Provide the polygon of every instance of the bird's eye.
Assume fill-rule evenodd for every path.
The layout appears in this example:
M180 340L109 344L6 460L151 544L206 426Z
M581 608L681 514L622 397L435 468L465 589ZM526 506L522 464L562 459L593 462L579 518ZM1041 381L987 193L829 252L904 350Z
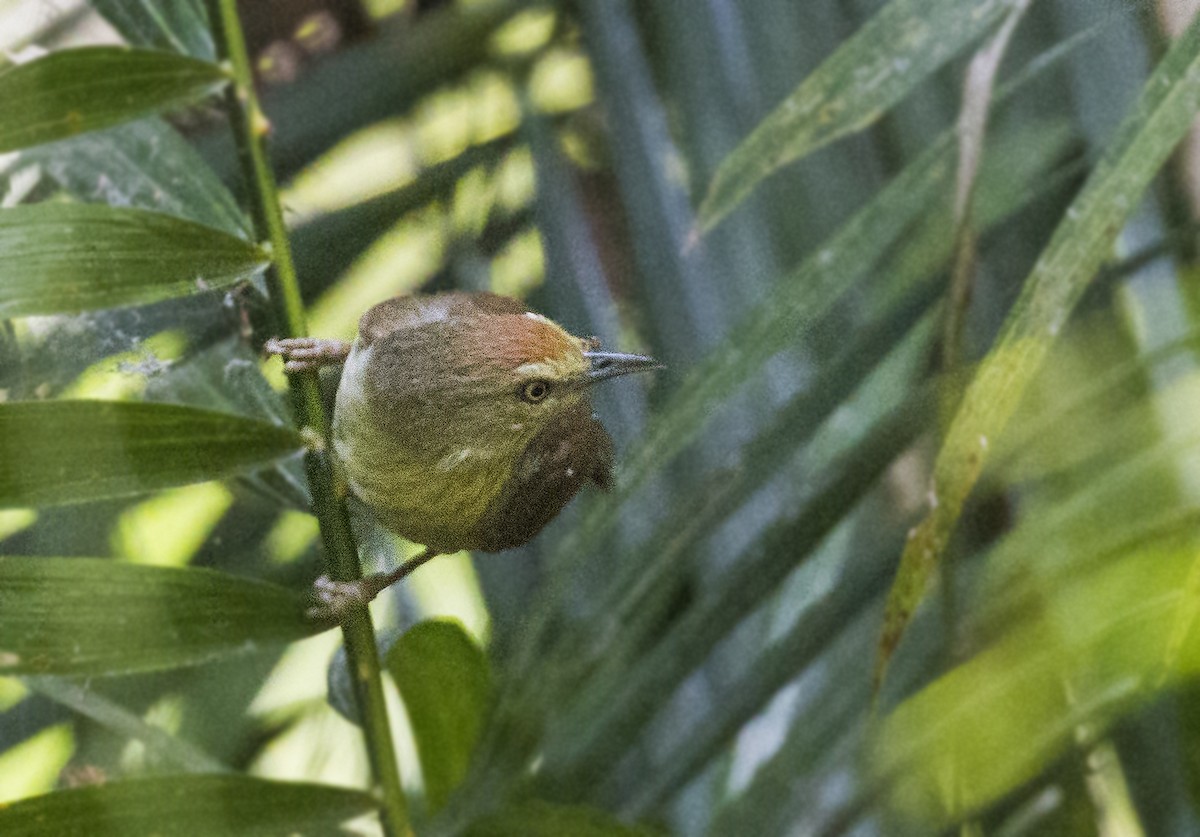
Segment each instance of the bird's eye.
M536 403L544 400L550 391L550 384L544 380L539 379L530 381L524 384L521 390L521 398L526 401L532 403Z

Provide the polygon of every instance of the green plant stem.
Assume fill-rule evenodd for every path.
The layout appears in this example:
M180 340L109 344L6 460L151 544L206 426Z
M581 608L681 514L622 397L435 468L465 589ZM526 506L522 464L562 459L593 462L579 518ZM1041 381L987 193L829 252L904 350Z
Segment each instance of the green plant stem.
M228 65L234 83L226 88L225 102L243 170L249 185L251 211L257 235L268 242L274 260L266 275L277 330L285 337L303 336L306 332L303 304L273 175L266 156L264 137L269 127L259 107L253 86L253 77L238 16L236 0L206 0L220 61ZM350 606L342 619L344 642L371 765L380 791L384 832L391 837L407 833L407 814L383 692L379 659L370 614L365 605ZM328 575L335 580L346 581L360 579L362 572L344 498L336 489L328 457L322 449L310 450L306 460L309 483L325 549ZM322 441L328 437L328 428L315 373L291 376L290 390L297 423Z

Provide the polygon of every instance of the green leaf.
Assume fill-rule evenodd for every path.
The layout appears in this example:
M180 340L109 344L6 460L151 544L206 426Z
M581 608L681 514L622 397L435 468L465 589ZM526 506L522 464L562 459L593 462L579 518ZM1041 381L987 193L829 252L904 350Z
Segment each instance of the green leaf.
M110 675L194 665L235 653L250 651L263 644L283 643L315 634L321 628L305 618L302 598L286 588L201 568L156 567L95 558L0 556L0 674Z
M748 195L758 183L774 171L843 136L869 126L953 56L987 32L1013 6L1013 0L893 0L845 42L789 96L721 163L700 208L698 223L704 231L712 228Z
M503 811L476 821L466 831L466 837L564 837L654 837L658 832L645 827L625 825L602 810L581 806L556 805L538 800L526 800L511 805Z
M0 319L37 314L65 313L152 302L205 289L221 288L250 277L270 263L267 254L255 245L215 229L159 213L86 204L47 203L0 210L0 289Z
M968 388L935 463L930 512L912 534L902 556L900 566L886 606L875 674L876 686L882 682L888 664L914 612L924 596L967 497L981 472L993 440L1000 434L1078 300L1101 267L1113 243L1149 183L1186 132L1200 104L1200 25L1198 21L1173 45L1143 89L1142 95L1117 131L1116 137L1072 204L1027 279L997 341Z
M290 429L235 415L170 404L65 400L61 401L0 403L0 508L64 504L104 498L135 495L162 488L221 478L262 466L303 447L301 438Z
M186 775L142 778L71 789L25 799L0 809L0 831L8 837L56 837L87 834L91 837L143 837L147 835L186 834L190 837L212 837L328 833L347 820L376 809L374 799L363 792L308 783L279 782L242 776L208 776Z
M203 7L199 0L89 0L91 4L131 45L169 50L207 60L213 60L215 56L214 44Z
M23 151L20 156L21 163L34 163L67 192L82 202L146 209L170 214L244 237L249 231L248 222L228 190L198 153L171 125L156 116Z
M0 112L6 115L0 126L0 152L11 151L122 123L153 112L186 105L213 93L229 80L218 65L170 53L117 47L85 47L57 52L0 73Z
M404 633L388 652L387 666L398 686L409 717L421 762L426 797L430 812L440 809L464 777L491 698L491 673L486 655L457 622L443 619L422 622Z

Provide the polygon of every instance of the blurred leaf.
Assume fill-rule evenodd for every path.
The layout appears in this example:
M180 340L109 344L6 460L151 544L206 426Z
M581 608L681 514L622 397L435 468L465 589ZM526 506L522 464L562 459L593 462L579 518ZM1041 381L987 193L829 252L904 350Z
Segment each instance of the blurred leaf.
M858 731L870 701L869 689L861 673L861 661L874 640L872 616L847 628L846 636L832 653L834 659L824 664L818 678L823 684L812 698L803 702L778 750L758 768L749 784L740 794L723 799L707 837L737 837L748 834L783 834L791 830L796 821L813 811L831 768L828 759L836 744Z
M114 47L83 47L59 51L0 73L0 111L7 115L0 127L0 152L19 149L122 123L152 112L183 106L213 93L229 80L217 65L170 53Z
M33 690L113 731L122 737L139 741L145 746L149 754L167 764L186 771L209 773L227 772L230 768L194 745L145 720L125 707L105 697L89 684L85 687L64 678L49 676L25 676L21 681ZM6 560L23 560L0 558L0 578L4 573L1 563ZM24 560L41 562L55 559L38 558ZM0 625L6 626L4 615L0 615ZM71 587L75 586L75 578L72 574ZM67 635L74 637L74 631L68 631ZM114 610L119 611L121 606L115 605ZM78 561L87 559L67 559Z
M263 644L282 643L312 635L321 629L305 618L302 597L283 587L202 568L157 567L126 563L110 559L0 556L0 674L113 675L194 665L235 653L245 653Z
M902 351L904 339L925 340L920 331L906 338L942 291L952 243L944 234L949 219L932 210L889 261L889 297L873 319L865 319L807 387L778 409L767 424L739 450L737 466L700 489L710 498L701 520L688 522L687 514L694 516L698 500L684 495L678 513L659 527L659 538L648 543L640 569L643 586L670 587L674 579L662 573L665 567L678 573L707 538L784 467L789 458L780 454L803 446L834 409L865 409L847 405L868 374L887 375L886 356ZM833 641L833 636L887 584L888 562L880 554L849 557L833 592L812 603L793 630L765 652L705 717L700 732L688 738L634 795L627 809L636 813L652 809L691 780L772 697ZM979 181L974 213L979 230L991 230L1038 199L1067 138L1060 123L1054 122L1000 137ZM644 596L626 596L621 602L600 607L625 625L623 642L647 643L651 638L629 629L646 620ZM625 645L614 643L605 649L605 660L620 658ZM905 258L910 247L919 250L919 258Z
M885 720L874 750L878 772L892 782L889 797L902 814L933 831L968 814L1029 779L1082 735L1093 741L1119 711L1151 696L1155 687L1200 673L1200 624L1195 621L1196 542L1178 542L1137 550L1094 570L1055 580L1042 590L1041 607L1008 631L996 644L938 679L901 705Z
M773 292L730 330L731 338L696 365L662 408L637 450L626 456L618 474L619 489L594 501L581 525L564 538L558 550L565 566L572 567L571 557L587 558L585 544L598 542L602 533L615 524L623 501L697 437L712 416L712 407L740 388L773 357L795 343L796 335L805 333L832 309L839 297L872 268L919 218L926 217L948 198L947 190L954 164L955 130L944 131L921 156L909 163L891 182L812 254L773 284ZM1028 190L996 188L1026 183L1025 178L1039 175L1038 165L1057 154L1065 137L1056 131L1043 129L1027 139L1033 152L1022 154L1007 174L989 180L979 193L981 223L1003 216L1028 196ZM1088 42L1079 36L1035 59L1019 78L1003 86L997 97L998 102L1008 101ZM950 250L943 233L935 228L930 230L939 247L920 247L915 255L922 266L896 272L910 280L923 277L938 268ZM985 175L991 171L985 160Z
M684 787L734 739L740 729L762 711L771 698L829 649L848 625L853 624L886 588L889 567L881 548L872 553L855 555L832 586L800 616L787 634L764 648L742 677L726 687L726 692L703 717L703 723L674 751L649 781L629 795L627 808L640 815L650 812ZM849 702L851 689L847 687L844 699Z
M934 402L928 387L914 390L905 402L884 415L847 450L810 480L814 486L800 507L787 509L770 522L730 568L706 588L702 596L676 618L668 630L634 666L609 683L593 684L569 707L553 707L559 714L546 738L539 778L558 792L587 795L630 747L638 732L691 672L707 658L720 640L781 586L793 570L816 548L873 487L879 477L928 425ZM855 594L827 606L838 612L856 607ZM811 617L819 622L825 616L823 609Z
M90 204L47 203L0 210L0 303L0 318L36 314L69 313L156 301L212 288L222 288L251 277L269 263L268 255L255 245L218 230L160 213Z
M759 182L780 167L802 157L840 137L869 126L953 56L984 34L1014 5L1013 0L893 0L846 41L752 132L720 165L699 210L698 224L708 231L739 204Z
M695 357L718 342L731 326L731 312L744 310L745 300L739 295L723 296L726 284L717 278L714 262L696 248L685 247L695 218L684 186L662 163L679 155L669 131L666 106L654 85L632 5L628 0L611 0L603 4L583 3L575 7L596 75L597 99L604 108L614 153L621 159L612 169L627 218L628 233L639 276L636 289L646 314L642 327L650 332L656 356L670 366Z
M1079 195L1075 198L1025 283L997 341L970 384L936 461L929 513L908 541L886 608L875 676L876 685L882 682L889 661L928 585L967 497L982 470L991 440L998 437L1078 300L1103 263L1112 244L1149 183L1189 127L1200 103L1200 21L1174 44L1144 88L1142 94Z
M501 812L477 821L465 830L466 837L583 837L653 837L660 833L646 827L630 826L620 822L601 810L580 806L556 805L536 800L528 800L513 804Z
M133 46L159 48L210 61L215 58L214 46L206 15L200 0L89 0L90 4Z
M774 285L773 293L739 322L724 345L693 367L652 421L638 447L623 458L615 490L593 500L580 522L555 547L555 561L561 578L566 578L574 568L591 555L588 545L601 542L603 535L620 522L622 504L644 483L690 444L713 417L713 408L755 376L771 358L795 343L796 335L803 333L831 309L843 292L868 271L913 222L943 195L953 169L951 136L947 134L907 167L822 247ZM551 616L547 611L526 637L529 650L540 646L535 630L549 627ZM551 596L546 599L547 609L556 599Z
M451 196L461 179L474 168L496 164L513 144L512 136L504 136L488 142L472 146L454 158L426 168L411 182L397 189L360 202L340 210L324 214L298 226L292 233L293 254L304 285L305 296L314 298L385 232L395 227L402 217L437 200Z
M318 784L282 782L239 776L211 776L185 775L133 779L65 790L22 800L0 809L0 831L8 837L59 837L85 834L89 837L146 837L150 835L185 834L189 837L260 835L274 837L288 834L337 833L336 825L376 809L374 798L362 792Z
M464 777L491 698L491 673L486 655L456 621L443 619L422 622L405 632L387 653L387 667L397 684L404 702L420 757L426 797L431 812L442 809L452 791Z
M592 502L586 517L557 544L555 559L562 580L594 552L591 548L619 518L623 500L688 444L712 416L712 407L751 377L766 361L827 314L843 287L862 274L924 213L937 206L950 177L953 134L947 131L823 246L777 285L775 293L732 331L736 337L692 371L618 473L619 489ZM559 741L565 752L553 754L583 774L597 750L604 749L604 758L616 758L635 730L663 703L686 674L701 662L719 636L749 614L805 556L795 546L798 536L815 545L836 521L826 504L854 503L872 482L864 472L852 488L827 484L806 508L781 518L763 536L766 544L783 544L774 558L761 540L740 560L751 565L723 587L735 602L715 596L694 605L701 615L681 620L672 631L671 649L646 668L622 675L618 694L608 694L598 686L589 704L567 721ZM918 433L925 415L897 415L898 427L882 421L843 462L843 468L870 458L868 472ZM936 247L923 247L923 257L907 269L892 267L904 286L938 268L951 246L934 222L930 227ZM546 606L525 636L525 677L540 677L533 667L544 660L543 644L555 641L537 632L554 624ZM989 223L1014 209L1007 199L1024 200L1030 194L1019 189L1003 191L1004 201L994 195L990 180L980 191L980 215ZM1003 93L1008 97L1051 67L1070 50L1055 50ZM634 582L622 583L624 572L613 590L633 590L646 574L645 561L631 565ZM1041 164L1058 152L1057 141L1036 143ZM1038 166L1021 166L1020 181L1038 176ZM611 720L618 733L592 732ZM590 780L566 777L576 792ZM640 627L641 619L625 619L621 630ZM682 542L690 539L691 525L675 533ZM611 614L618 606L613 602L602 611Z
M0 403L0 508L64 504L109 497L131 496L167 487L221 478L259 467L299 450L304 443L294 430L235 415L169 404L64 400L60 401Z
M648 618L645 597L630 593L639 589L646 593L669 586L690 568L689 555L790 461L779 452L801 448L836 409L843 408L863 381L892 352L940 294L944 280L939 276L950 260L952 243L944 233L951 221L949 207L935 204L905 238L902 246L893 249L888 262L888 280L874 305L861 305L861 323L806 387L775 410L775 414L738 452L727 472L681 491L675 513L656 526L656 537L638 548L651 559L639 558L617 573L611 591L621 597L599 599L597 610L624 624L625 638L639 645L647 640L629 628ZM1060 173L1048 176L1071 136L1058 121L1003 136L993 145L976 194L978 206L973 210L979 230L994 231L1001 223L1043 196L1046 185L1055 186ZM705 513L697 519L696 510L702 502ZM745 345L730 343L730 352ZM611 646L605 656L613 659Z
M491 0L468 4L446 3L415 18L398 14L392 23L381 26L376 36L326 56L307 70L295 84L279 85L263 92L262 107L272 126L271 158L279 180L284 182L356 130L409 111L437 89L451 83L484 64L490 53L492 32L531 2L527 0ZM239 174L236 153L224 130L213 130L198 143L201 151L225 182L235 182ZM364 79L387 79L387 83L364 83Z
M33 163L79 201L163 212L245 237L249 232L246 220L229 191L187 141L163 119L152 117L23 151L20 161Z

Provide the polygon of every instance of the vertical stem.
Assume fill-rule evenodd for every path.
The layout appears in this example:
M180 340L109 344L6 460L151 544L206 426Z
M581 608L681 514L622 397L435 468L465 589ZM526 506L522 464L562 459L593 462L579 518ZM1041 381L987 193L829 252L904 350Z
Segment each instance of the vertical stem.
M260 109L254 92L251 68L238 18L236 0L206 0L219 58L231 73L233 83L226 89L225 104L250 192L250 207L257 236L267 241L274 260L266 275L276 328L285 337L304 336L306 329L304 310L272 170L268 163L263 139L269 126ZM369 611L362 604L347 608L342 623L345 648L371 766L380 789L384 832L391 837L407 833L407 813L383 693L379 658ZM305 460L315 512L320 525L329 577L346 582L360 578L362 573L344 499L336 489L328 457L320 450L311 450ZM290 377L290 392L298 424L318 439L327 439L328 429L315 372Z

